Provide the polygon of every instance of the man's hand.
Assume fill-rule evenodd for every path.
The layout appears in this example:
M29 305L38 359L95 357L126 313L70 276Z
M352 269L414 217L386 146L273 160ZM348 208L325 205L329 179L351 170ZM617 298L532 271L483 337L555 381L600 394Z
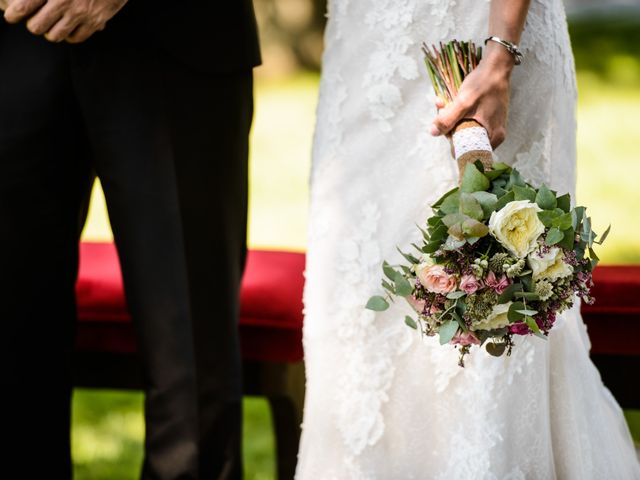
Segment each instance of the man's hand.
M17 23L28 18L26 25L29 31L36 35L43 35L48 41L57 42L65 40L70 43L79 43L84 41L97 31L103 30L107 22L125 5L127 0L0 0L9 3L5 12L5 19L10 23Z

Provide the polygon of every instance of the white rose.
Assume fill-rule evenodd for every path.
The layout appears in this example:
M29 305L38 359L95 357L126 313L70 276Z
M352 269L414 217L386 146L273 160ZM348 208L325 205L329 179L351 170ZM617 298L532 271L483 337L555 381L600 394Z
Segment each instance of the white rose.
M571 275L573 272L573 267L564 262L563 257L563 251L557 247L551 247L547 253L543 254L539 252L533 252L528 257L528 263L532 271L532 277L534 281L543 279L547 279L552 282L558 279Z
M487 318L482 321L471 326L471 330L493 330L505 327L509 324L508 315L508 311L512 303L511 301L503 304L496 304Z
M542 210L538 205L527 200L509 202L501 210L492 212L489 222L489 229L491 234L510 252L517 258L523 258L535 248L537 240L544 231L544 226L537 216L537 212Z

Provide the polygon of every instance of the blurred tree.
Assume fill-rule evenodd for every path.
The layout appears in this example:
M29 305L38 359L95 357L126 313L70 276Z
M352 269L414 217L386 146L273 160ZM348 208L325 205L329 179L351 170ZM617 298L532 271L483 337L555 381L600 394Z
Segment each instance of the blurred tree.
M263 74L272 75L288 74L297 69L301 68L319 72L323 46L323 33L326 22L326 0L254 0L261 36L263 55L268 60L263 67Z

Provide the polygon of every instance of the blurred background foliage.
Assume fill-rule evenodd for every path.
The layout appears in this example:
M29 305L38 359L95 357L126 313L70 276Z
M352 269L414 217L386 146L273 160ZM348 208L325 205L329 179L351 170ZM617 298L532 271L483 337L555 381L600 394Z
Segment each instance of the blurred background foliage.
M604 263L640 263L640 225L638 211L640 203L640 159L638 144L640 136L640 6L634 1L605 2L569 1L570 27L578 80L578 202L588 206L595 221L594 228L601 231L611 222L613 231L600 251ZM256 113L252 137L249 240L250 247L302 250L306 248L308 177L322 47L325 5L324 0L254 0L261 33L264 65L256 70ZM142 416L143 393L77 389L74 396L73 443L76 479L137 479L141 458L144 427ZM245 479L264 480L275 478L271 422L266 401L256 398L245 398ZM100 188L97 183L84 238L91 240L111 239L111 233ZM636 440L640 442L640 412L626 411L626 415Z

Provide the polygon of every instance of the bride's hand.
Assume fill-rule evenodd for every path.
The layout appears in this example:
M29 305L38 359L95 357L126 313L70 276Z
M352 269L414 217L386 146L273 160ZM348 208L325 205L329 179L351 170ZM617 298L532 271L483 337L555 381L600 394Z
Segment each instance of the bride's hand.
M439 111L431 127L431 134L436 136L450 133L457 123L464 119L474 119L487 129L491 143L494 149L504 141L506 132L506 123L509 100L510 73L514 65L514 60L512 56L505 48L500 45L489 42L482 59L477 68L469 74L463 82L459 91L453 102L445 107L443 102L436 102Z

